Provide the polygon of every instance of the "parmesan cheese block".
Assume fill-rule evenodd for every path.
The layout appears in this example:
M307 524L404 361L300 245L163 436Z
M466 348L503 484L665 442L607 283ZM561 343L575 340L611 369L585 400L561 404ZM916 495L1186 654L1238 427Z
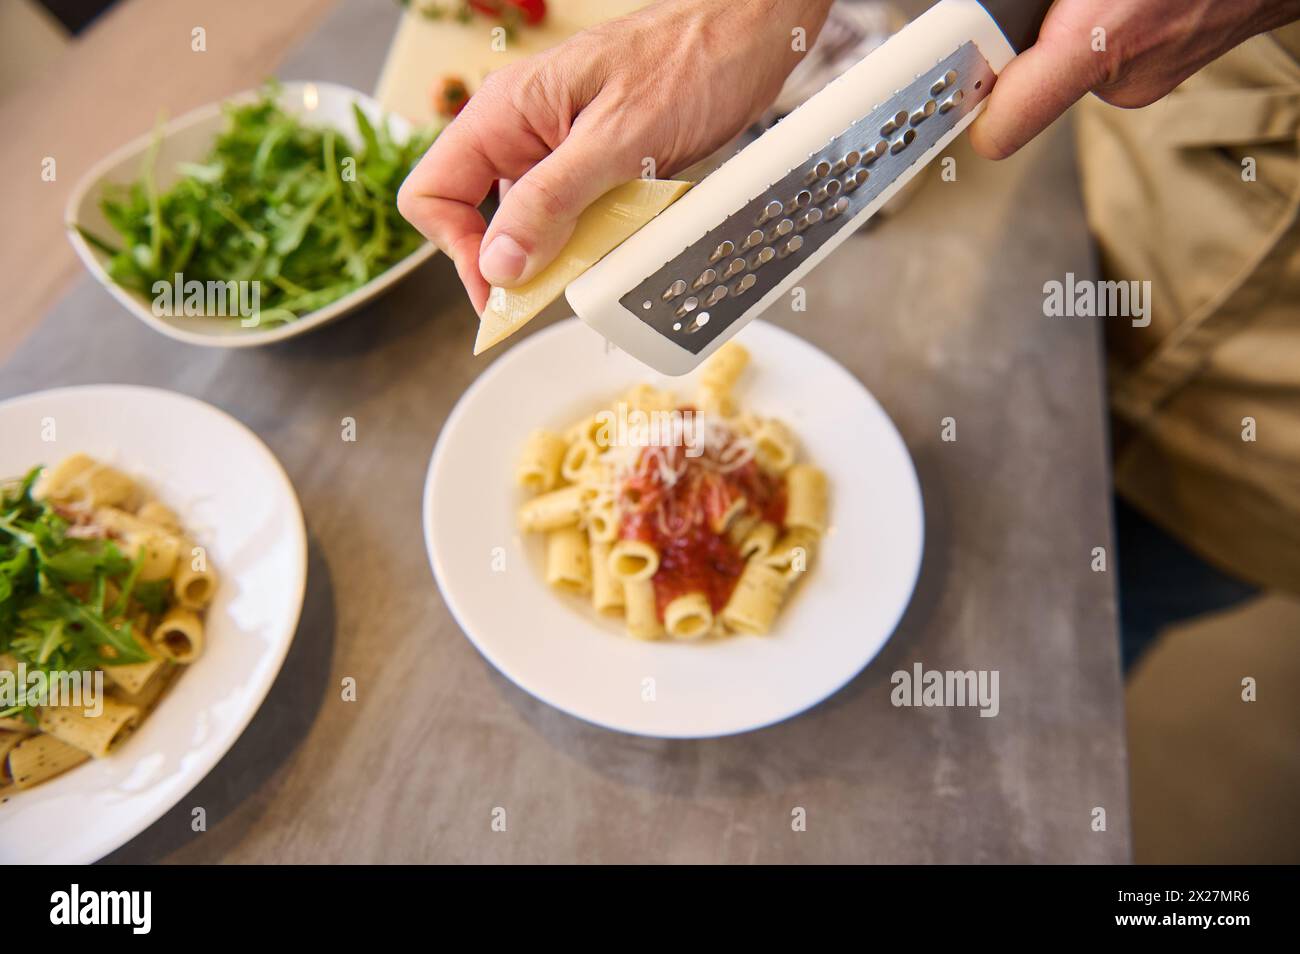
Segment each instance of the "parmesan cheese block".
M570 283L687 191L692 183L676 180L637 179L612 189L579 215L573 235L554 261L530 280L512 289L492 287L473 350L479 354L515 333L549 304L562 294Z

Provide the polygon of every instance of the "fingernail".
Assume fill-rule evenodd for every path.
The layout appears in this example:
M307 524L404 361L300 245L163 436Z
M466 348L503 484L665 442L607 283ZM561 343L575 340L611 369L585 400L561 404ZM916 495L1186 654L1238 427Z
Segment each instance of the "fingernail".
M513 282L522 274L527 262L526 254L520 245L511 237L503 234L495 237L480 254L479 269L485 280L494 285Z

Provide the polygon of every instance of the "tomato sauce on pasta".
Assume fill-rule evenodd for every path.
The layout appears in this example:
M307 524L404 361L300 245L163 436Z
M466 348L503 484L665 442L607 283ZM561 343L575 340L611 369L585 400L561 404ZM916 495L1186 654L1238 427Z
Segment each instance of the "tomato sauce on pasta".
M762 472L752 457L740 460L734 438L705 448L694 457L685 446L645 447L620 490L621 513L620 538L642 540L654 546L661 556L653 581L657 613L662 621L665 607L679 596L694 592L704 593L715 613L725 606L746 563L737 545L727 537L722 521L738 500L743 502L744 511L782 527L784 521L786 498L784 481Z

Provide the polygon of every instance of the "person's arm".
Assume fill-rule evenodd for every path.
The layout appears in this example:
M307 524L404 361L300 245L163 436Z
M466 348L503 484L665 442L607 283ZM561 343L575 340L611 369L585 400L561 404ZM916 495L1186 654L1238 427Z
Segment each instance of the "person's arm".
M646 160L654 161L654 176L665 178L710 154L761 115L803 53L795 50L794 30L802 28L803 49L810 48L825 18L831 0L663 0L631 15L589 29L553 49L492 73L409 176L397 198L402 214L452 259L477 311L483 312L490 284L511 287L529 279L553 259L570 236L579 213L608 190L643 174ZM497 179L513 182L488 228L477 208Z
M1300 18L1300 0L1058 0L1049 12L1035 43L1013 60L999 76L982 115L970 126L970 139L977 153L996 160L1013 154L1065 112L1075 102L1090 91L1117 107L1141 107L1155 102L1204 65L1254 35Z

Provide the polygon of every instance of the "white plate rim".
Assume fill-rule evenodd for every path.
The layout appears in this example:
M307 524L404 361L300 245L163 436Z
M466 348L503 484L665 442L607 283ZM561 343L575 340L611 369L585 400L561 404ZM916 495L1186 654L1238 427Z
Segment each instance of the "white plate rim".
M421 500L421 519L427 555L436 586L463 635L500 674L532 697L588 725L631 736L662 739L701 740L730 737L769 728L803 715L839 693L872 664L891 640L913 600L924 559L926 525L924 498L913 458L895 423L872 393L849 370L824 351L794 333L771 323L755 320L750 325L760 327L798 347L812 350L854 385L885 420L907 463L908 487L917 502L918 543L913 564L909 569L906 599L902 599L891 616L886 635L872 653L855 669L821 696L796 709L761 721L721 732L650 732L600 721L538 691L501 659L473 633L463 602L442 583L445 577L437 549L432 519L435 487L444 458L445 444L473 403L474 398L493 378L508 374L512 364L525 359L530 344L584 325L578 317L571 317L539 330L495 360L466 388L443 424L431 454Z
M159 396L192 406L223 419L245 434L249 442L271 467L294 506L292 513L296 562L299 569L291 602L295 607L287 637L274 653L273 663L253 688L256 703L248 705L234 721L225 741L215 746L188 773L192 778L187 787L177 792L175 799L143 812L127 823L98 839L91 849L79 853L74 863L87 864L97 861L131 841L169 811L206 778L242 736L264 703L296 637L305 599L307 572L307 546L306 529L300 502L291 481L279 460L261 438L246 425L221 408L187 394L156 387L126 384L84 384L40 390L0 400L0 412L55 395L74 398L83 393L109 391L147 396Z

